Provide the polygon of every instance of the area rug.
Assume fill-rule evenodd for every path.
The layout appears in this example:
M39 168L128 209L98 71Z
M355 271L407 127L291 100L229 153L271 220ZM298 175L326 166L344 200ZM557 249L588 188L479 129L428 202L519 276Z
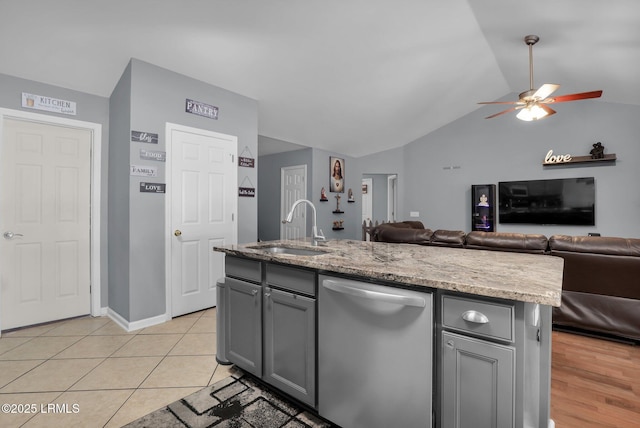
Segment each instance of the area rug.
M320 419L313 414L271 390L240 370L235 369L232 375L216 383L126 425L127 428L174 427L202 428L206 427L229 428L335 428L338 427Z

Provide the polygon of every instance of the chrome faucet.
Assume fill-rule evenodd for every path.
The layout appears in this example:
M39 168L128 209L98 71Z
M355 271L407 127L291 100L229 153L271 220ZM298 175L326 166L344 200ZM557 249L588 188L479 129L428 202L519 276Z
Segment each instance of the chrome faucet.
M313 215L312 236L312 246L317 246L319 241L327 241L321 229L318 234L317 223L316 209L311 201L304 199L299 199L294 202L285 220L282 221L282 223L291 223L293 219L293 216L295 209L299 204L304 203L308 204L311 207Z

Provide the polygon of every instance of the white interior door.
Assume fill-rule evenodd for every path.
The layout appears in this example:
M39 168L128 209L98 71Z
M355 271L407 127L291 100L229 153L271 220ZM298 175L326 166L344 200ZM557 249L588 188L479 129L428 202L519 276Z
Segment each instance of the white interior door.
M298 166L281 167L281 220L285 219L295 201L299 199L306 199L306 165L298 165ZM307 205L305 203L304 207L297 208L291 223L281 223L280 238L286 240L304 238L306 235L306 209Z
M169 215L171 239L170 269L171 317L177 316L211 307L216 305L216 281L224 275L224 254L212 251L213 246L237 244L237 170L236 165L237 137L167 123L168 155L170 174L169 192L171 209Z
M2 329L7 329L89 314L91 310L90 293L90 263L91 155L92 133L88 130L8 118L2 122L3 129L0 162L0 234L0 272Z

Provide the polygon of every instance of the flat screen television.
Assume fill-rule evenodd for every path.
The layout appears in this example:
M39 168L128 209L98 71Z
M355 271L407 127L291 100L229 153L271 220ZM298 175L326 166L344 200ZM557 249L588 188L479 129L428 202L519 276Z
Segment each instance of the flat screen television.
M584 225L595 225L595 181L593 177L585 177L581 178L574 178L539 180L499 182L499 222L509 224Z

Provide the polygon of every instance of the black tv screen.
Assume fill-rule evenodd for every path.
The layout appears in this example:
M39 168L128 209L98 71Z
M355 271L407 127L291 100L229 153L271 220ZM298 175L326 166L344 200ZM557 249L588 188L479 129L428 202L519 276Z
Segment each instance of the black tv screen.
M593 177L576 178L499 182L499 223L532 224L563 225L595 225L595 182Z

